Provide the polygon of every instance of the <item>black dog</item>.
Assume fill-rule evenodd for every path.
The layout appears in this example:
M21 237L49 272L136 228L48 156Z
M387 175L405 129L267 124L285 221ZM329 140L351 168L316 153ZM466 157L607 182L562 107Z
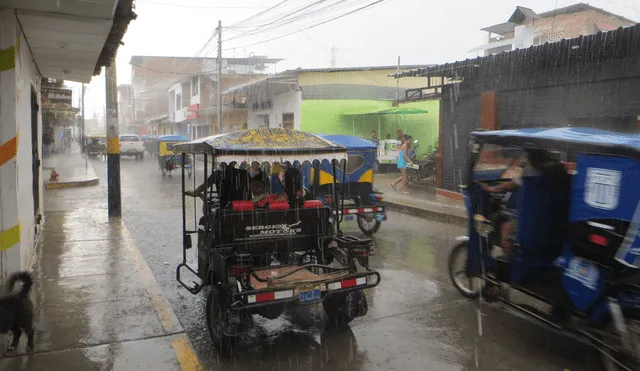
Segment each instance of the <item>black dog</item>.
M17 348L23 329L27 336L27 350L30 351L34 349L34 334L33 325L34 307L29 295L33 282L30 272L23 271L11 274L7 282L7 289L8 293L5 297L0 297L0 334L4 334L12 331L13 335L11 343L7 349L9 352ZM19 280L24 284L18 293L12 293L15 285Z

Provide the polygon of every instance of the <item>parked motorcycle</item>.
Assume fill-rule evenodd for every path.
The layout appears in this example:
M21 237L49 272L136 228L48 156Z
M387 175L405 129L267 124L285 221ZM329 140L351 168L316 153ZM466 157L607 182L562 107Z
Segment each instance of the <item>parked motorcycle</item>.
M407 166L408 182L415 185L424 186L429 185L437 173L437 148L429 154L425 155L422 160L417 160L416 150L419 146L418 141L414 141L413 151L410 157L412 161L416 166L413 167Z

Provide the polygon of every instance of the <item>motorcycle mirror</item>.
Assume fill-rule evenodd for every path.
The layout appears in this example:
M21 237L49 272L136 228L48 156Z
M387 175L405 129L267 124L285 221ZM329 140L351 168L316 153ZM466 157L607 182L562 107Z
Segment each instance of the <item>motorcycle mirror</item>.
M417 144L418 142L418 140L414 140L414 144Z

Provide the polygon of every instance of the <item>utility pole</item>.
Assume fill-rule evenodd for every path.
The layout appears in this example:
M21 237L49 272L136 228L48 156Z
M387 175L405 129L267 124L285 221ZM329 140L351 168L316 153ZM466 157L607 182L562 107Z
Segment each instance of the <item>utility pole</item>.
M82 154L86 153L86 139L85 134L86 136L85 127L85 85L86 84L82 83L81 100L81 115L82 119L81 128L81 142Z
M222 77L222 29L221 20L219 20L218 29L218 53L217 57L218 79L217 94L218 98L217 117L217 134L222 134L222 97L221 93Z
M121 196L120 161L120 146L118 121L117 90L116 65L115 57L111 62L111 66L105 68L106 92L106 115L107 137L107 172L108 194L108 214L109 218L117 218L121 217Z
M399 104L399 100L400 84L400 79L396 77L396 85L397 83L396 92L396 104ZM400 72L400 68L401 58L402 57L398 56L397 69L397 74L401 73Z

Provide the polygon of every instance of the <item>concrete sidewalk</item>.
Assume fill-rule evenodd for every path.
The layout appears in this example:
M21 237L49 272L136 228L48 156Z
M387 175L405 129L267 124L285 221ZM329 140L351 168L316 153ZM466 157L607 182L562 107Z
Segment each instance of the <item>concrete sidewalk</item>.
M462 202L453 200L449 201L446 200L436 199L435 193L415 187L409 188L407 196L400 192L400 184L397 191L392 190L391 183L399 177L399 174L376 174L374 178L374 188L379 191L384 193L384 202L388 209L394 210L410 214L416 216L462 226L467 226L467 213Z
M83 198L82 202L67 203L55 199L55 192L65 192L55 190L47 196L44 228L38 248L34 272L35 279L32 297L35 307L35 351L25 354L26 337L22 337L18 351L8 353L0 361L0 370L159 370L202 370L189 340L151 271L124 224L119 220L109 221L103 199Z
M42 164L42 172L46 189L65 188L71 188L95 185L99 183L99 179L94 170L89 160L80 152L80 148L75 146L71 152L59 153L43 159ZM59 175L58 181L50 181L50 174L54 168Z

